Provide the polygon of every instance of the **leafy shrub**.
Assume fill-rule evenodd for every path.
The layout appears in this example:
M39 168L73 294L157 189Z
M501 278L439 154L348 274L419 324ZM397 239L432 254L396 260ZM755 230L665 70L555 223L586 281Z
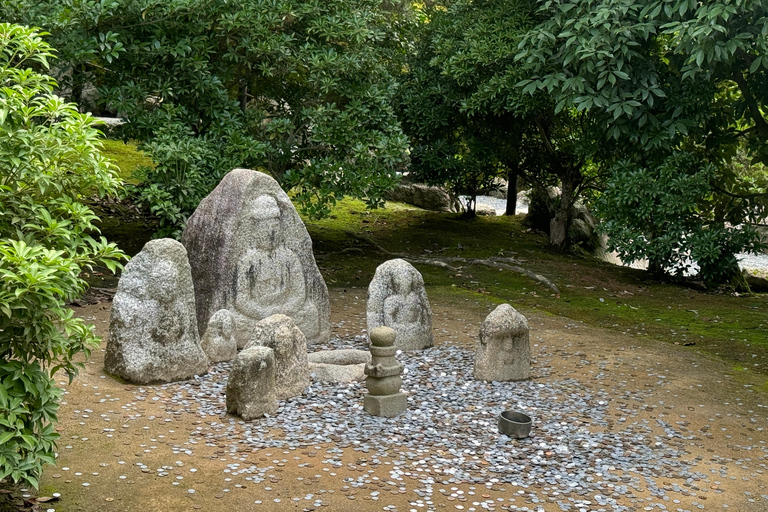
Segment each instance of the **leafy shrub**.
M692 261L698 265L700 277L709 285L727 282L740 275L735 253L747 251L754 252L761 248L755 230L745 223L745 218L726 218L725 210L719 206L715 185L724 182L714 163L702 161L700 155L681 151L672 153L659 162L645 166L626 160L618 163L613 169L605 190L597 202L598 213L603 219L602 228L608 236L608 249L617 251L625 264L647 258L650 271L658 275L683 273L690 269Z
M76 107L53 94L56 81L35 69L46 69L53 52L35 29L0 22L0 453L0 477L37 486L43 464L54 462L57 434L53 431L61 392L55 386L53 375L61 370L72 379L83 364L74 360L79 354L86 357L99 342L92 329L65 307L65 302L81 295L86 284L79 276L81 270L98 262L115 271L124 255L112 244L93 238L95 214L79 201L85 195L114 193L119 187L116 171L99 153L99 135L90 116L79 114Z

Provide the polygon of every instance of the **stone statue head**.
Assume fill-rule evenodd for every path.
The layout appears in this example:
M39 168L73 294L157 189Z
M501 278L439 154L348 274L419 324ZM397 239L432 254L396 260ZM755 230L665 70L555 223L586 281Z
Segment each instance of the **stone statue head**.
M171 302L175 297L179 284L179 273L177 268L172 262L165 260L161 260L151 267L150 275L146 281L146 289L144 290L148 298L152 298L162 302Z
M394 293L399 295L406 296L411 292L413 285L413 276L410 275L410 273L405 274L401 273L390 273L391 283L391 288Z
M252 230L252 239L254 247L265 250L273 250L278 246L282 237L281 232L281 212L276 199L272 196L267 194L262 194L249 202L248 209L248 229Z

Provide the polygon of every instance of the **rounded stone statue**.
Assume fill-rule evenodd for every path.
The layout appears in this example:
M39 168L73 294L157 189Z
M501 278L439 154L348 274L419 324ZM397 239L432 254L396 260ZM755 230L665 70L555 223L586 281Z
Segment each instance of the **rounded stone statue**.
M330 307L327 288L314 259L311 240L291 201L275 180L263 173L245 169L236 169L228 173L212 193L202 201L187 223L182 240L189 254L197 300L198 325L205 325L212 314L220 309L228 309L233 317L238 348L242 350L251 338L251 330L255 323L274 314L288 315L304 334L308 343L326 343L330 338Z
M474 367L474 375L476 379L488 381L515 381L530 378L531 374L531 363L529 339L529 330L527 319L508 304L501 304L487 316L480 329L480 341L476 351Z
M215 362L230 361L237 356L237 344L234 335L234 320L231 313L227 310L223 309L218 311L210 318L206 330L201 339L201 345L206 354L211 362Z
M207 372L208 360L200 344L195 313L195 300L190 269L185 248L178 242L169 238L149 241L140 252L125 266L113 301L105 359L106 372L136 384L183 380Z
M394 259L381 264L377 269L368 289L367 314L367 324L369 332L380 326L390 327L396 331L396 346L401 350L423 349L433 346L431 311L422 276L411 264L401 259Z

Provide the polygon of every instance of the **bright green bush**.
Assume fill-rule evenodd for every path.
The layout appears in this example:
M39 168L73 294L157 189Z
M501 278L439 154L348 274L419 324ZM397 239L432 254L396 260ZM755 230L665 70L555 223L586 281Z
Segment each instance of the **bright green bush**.
M37 486L43 465L54 463L57 436L54 427L61 391L55 387L53 376L60 369L72 380L82 363L74 360L79 354L86 357L99 342L92 329L65 307L65 302L81 295L87 285L78 275L96 262L115 270L124 256L113 244L93 238L95 214L80 202L85 195L102 195L116 192L120 184L115 169L99 152L99 133L90 116L79 114L75 105L67 103L53 94L55 80L37 70L47 69L52 50L35 29L0 22L0 477Z

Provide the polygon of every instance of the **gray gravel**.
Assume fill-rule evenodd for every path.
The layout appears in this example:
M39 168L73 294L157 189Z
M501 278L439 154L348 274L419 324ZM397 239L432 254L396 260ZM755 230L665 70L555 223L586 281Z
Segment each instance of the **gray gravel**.
M200 432L207 443L229 442L227 450L234 458L239 447L291 450L330 444L322 461L332 469L342 467L341 456L345 448L364 453L371 467L378 467L384 458L392 461L389 484L405 490L404 479L418 479L416 494L424 498L422 510L433 510L431 498L436 492L453 497L450 485L461 483L503 490L506 483L516 488L507 510L540 510L538 505L555 504L562 510L630 511L639 509L617 503L637 502L635 492L650 492L652 499L638 504L643 510L676 510L674 497L681 489L677 486L666 490L655 485L656 477L681 478L698 491L697 483L707 490L710 475L695 470L698 459L689 459L681 446L695 435L669 422L635 418L650 393L620 386L599 392L587 390L575 379L554 377L546 364L550 357L540 348L534 364L534 380L514 383L488 383L472 380L473 351L456 347L440 347L417 352L402 353L397 357L406 365L403 388L409 395L409 411L393 419L374 418L362 410L364 390L360 383L340 384L313 383L303 396L282 403L277 415L247 423L225 415L224 395L230 363L218 363L211 372L191 382L159 386L188 412L196 411L206 422L205 432ZM495 420L501 411L512 408L533 416L533 433L528 439L514 440L498 433ZM270 468L246 462L229 464L227 472L257 484L266 481ZM322 348L366 348L365 336L345 340L335 339ZM619 409L624 416L613 420L608 414L608 403L616 400L630 404ZM174 453L194 455L194 444L204 441L193 435L185 446L176 446ZM768 448L755 445L753 455L764 461ZM363 476L347 482L353 489L370 482ZM152 388L138 388L133 392L143 401ZM594 379L604 379L606 374L599 370ZM423 469L433 469L433 475L420 474ZM279 429L284 435L273 437L273 429ZM664 376L659 376L658 386L665 386ZM605 426L610 432L592 431ZM718 477L727 478L723 468Z

